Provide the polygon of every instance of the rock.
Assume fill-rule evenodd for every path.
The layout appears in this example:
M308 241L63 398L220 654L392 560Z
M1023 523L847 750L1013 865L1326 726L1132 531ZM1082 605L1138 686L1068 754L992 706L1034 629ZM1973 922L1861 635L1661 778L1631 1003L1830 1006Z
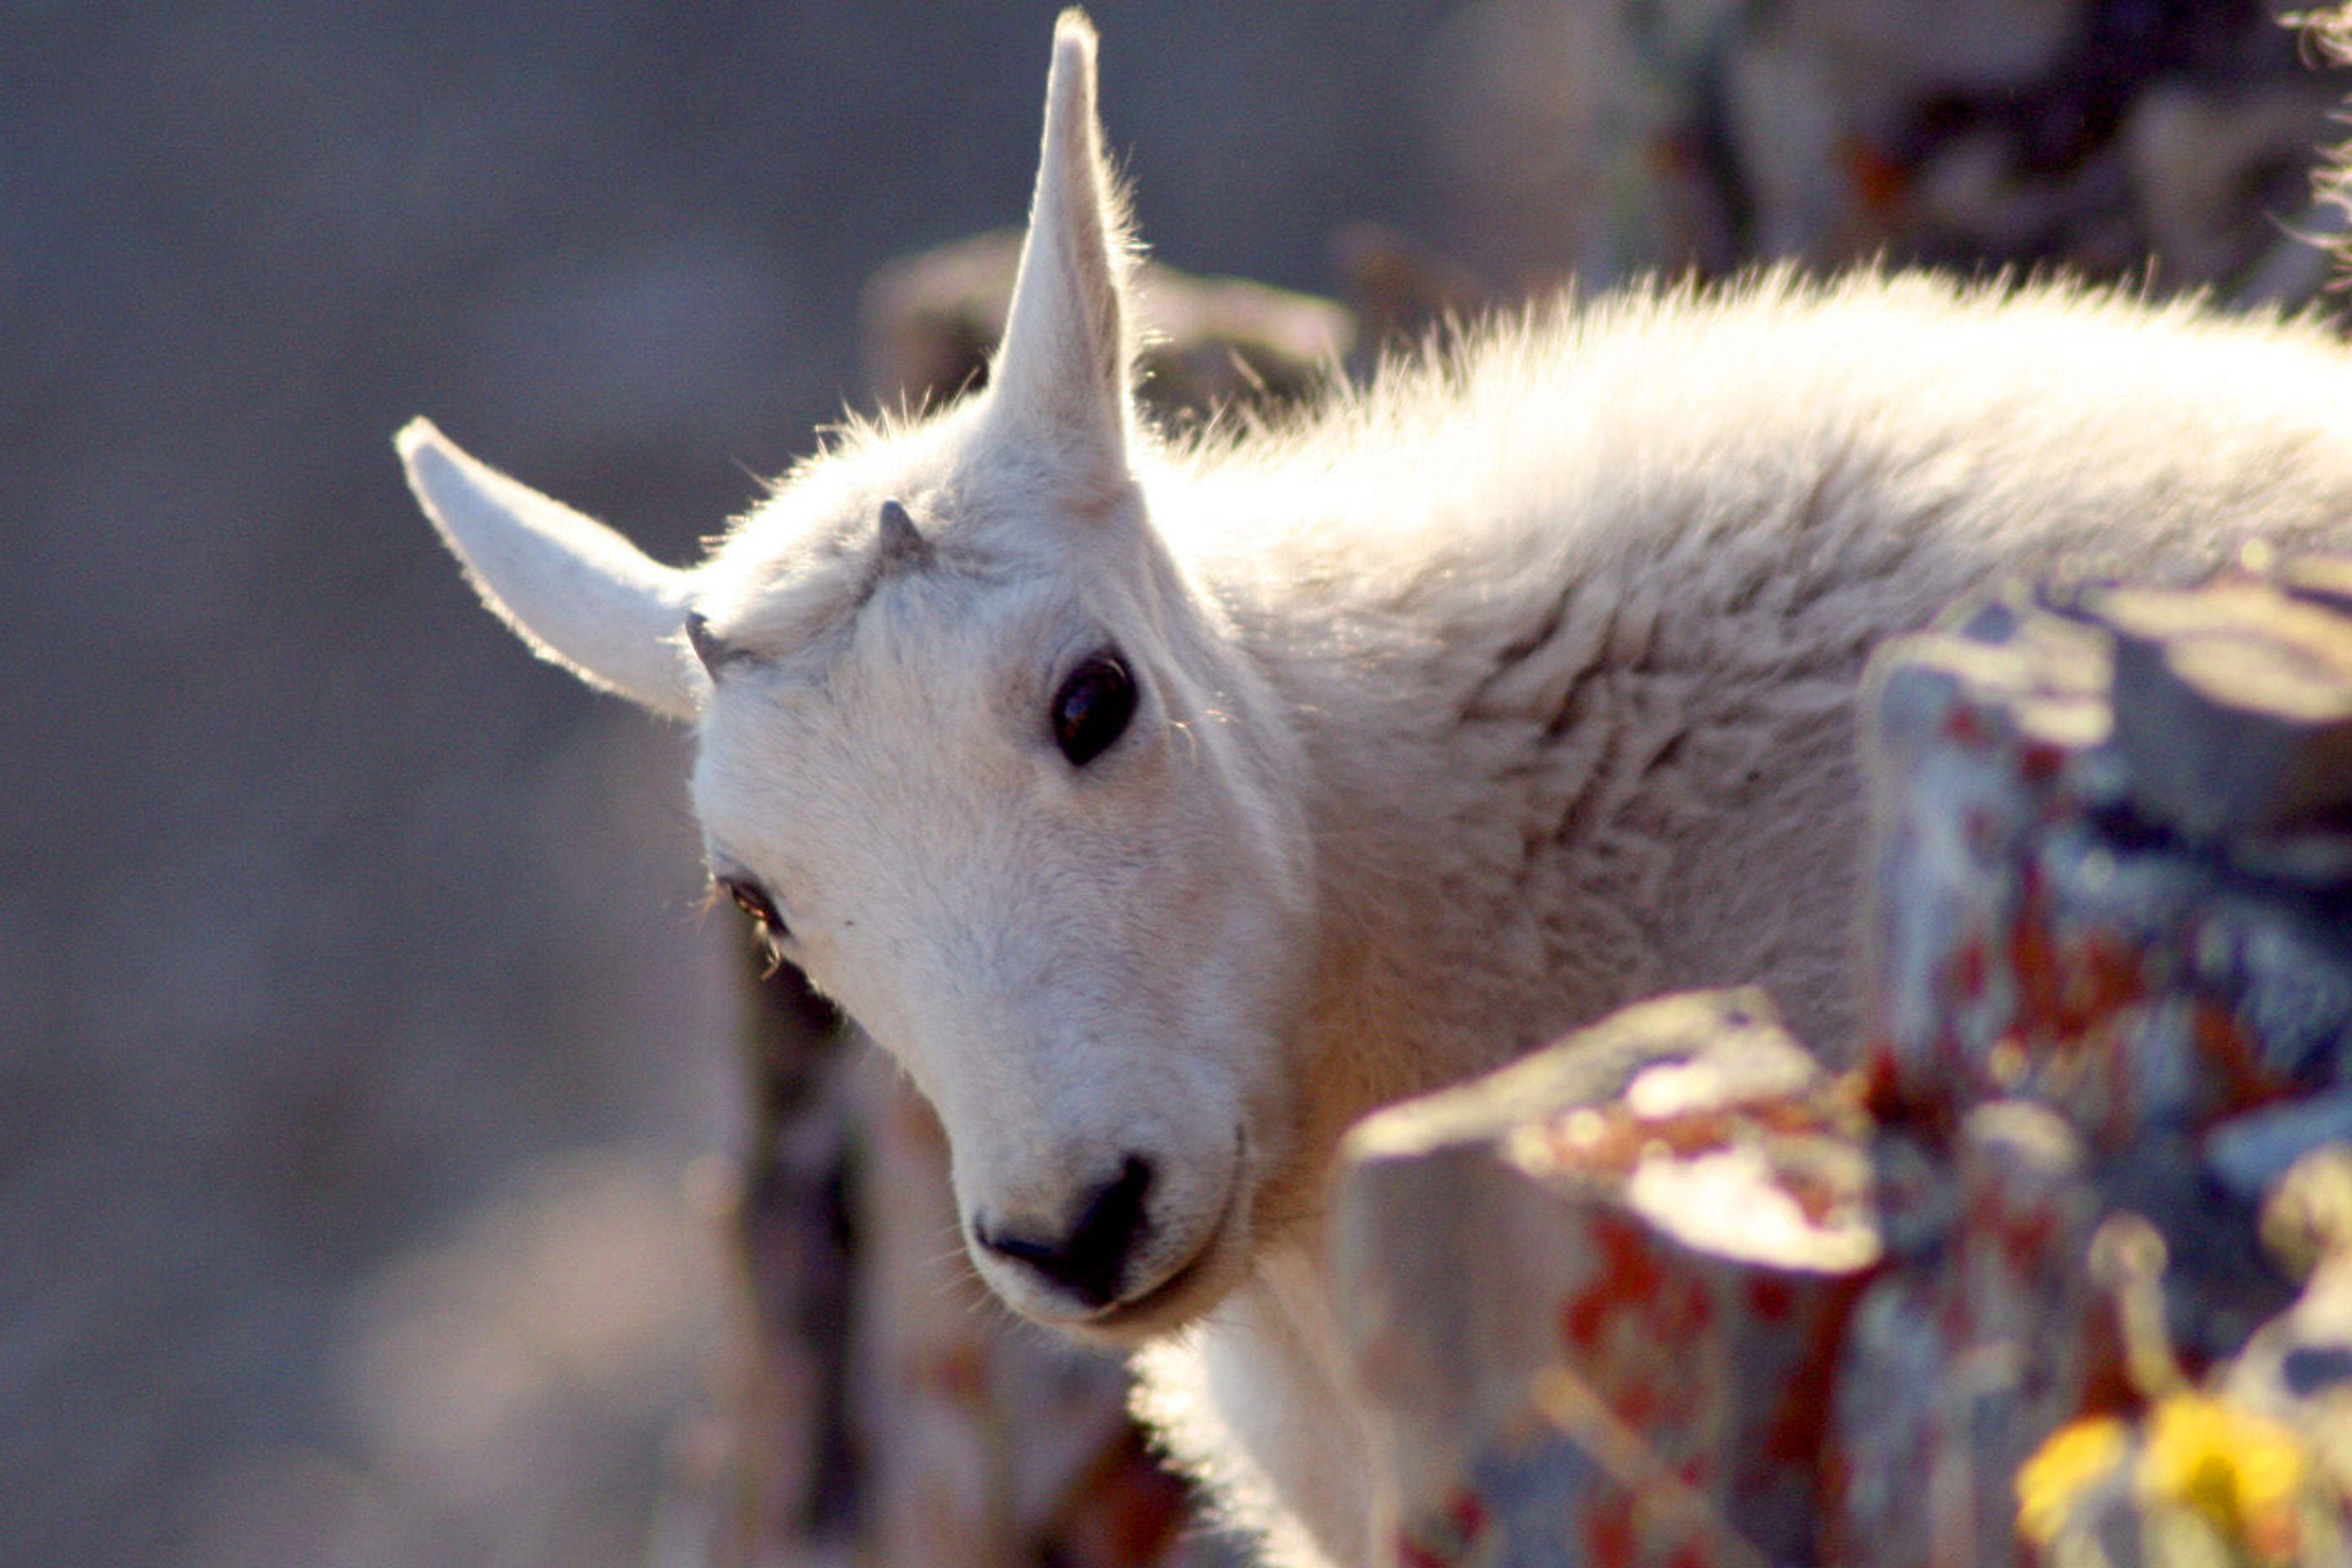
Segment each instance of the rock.
M1915 1260L1872 1285L1855 1312L1839 1365L1830 1458L1839 1479L1823 1561L1901 1568L1915 1564L2009 1563L2013 1549L2011 1477L2024 1458L2077 1408L2105 1353L2083 1261L2101 1205L2081 1141L2062 1119L2042 1106L2006 1100L1979 1107L1962 1122L1946 1179L1955 1190L1952 1227L1939 1253Z
M1872 774L1874 830L1870 967L1875 978L1871 1030L1896 1097L1909 1103L1971 1101L2005 1093L2020 1069L2011 1043L2045 952L2025 871L2027 844L2064 799L2101 799L2113 790L2105 695L2108 650L2096 633L2022 602L1979 607L1943 631L1894 644L1873 664L1864 703Z
M2299 1158L2338 1142L2352 1145L2352 1092L2339 1090L2305 1100L2293 1100L2224 1121L2204 1137L2204 1163L2218 1183L2250 1204L2272 1190Z
M2153 816L2205 839L2231 831L2259 833L2352 810L2352 616L2330 609L2315 589L2304 598L2251 581L2188 593L2120 589L2097 596L2091 606L2097 621L2114 635L2116 653L2113 697L2116 739L2129 767L2133 800Z
M2277 216L2302 207L2310 150L2323 142L2336 94L2320 84L2291 81L2217 93L2177 82L2153 84L2133 105L2121 136L2132 193L2150 245L2172 282L2206 285L2221 282L2248 269Z
M1682 0L1667 6L1560 5L1549 0L1480 0L1453 8L1433 40L1425 78L1427 124L1437 177L1444 181L1460 233L1485 242L1468 258L1516 291L1538 294L1570 278L1581 288L1599 289L1656 270L1725 270L1739 259L1731 221L1698 121L1720 51L1739 23L1738 0Z
M2231 755L2242 726L2261 742L2335 701L2332 646L2352 568L2296 565L2272 586L2236 581L2187 595L2083 586L1998 595L1884 653L1864 693L1875 828L1873 1044L1856 1075L1829 1079L1746 993L1676 996L1630 1009L1507 1070L1370 1118L1345 1145L1335 1256L1352 1371L1376 1420L1381 1542L1401 1564L1769 1563L2000 1568L2021 1559L2105 1563L2341 1557L2352 1405L2352 873L2323 853L2326 770L2290 745ZM2257 1247L2256 1202L2269 1197L2260 1234L2313 1276L2303 1294Z
M1897 1099L1957 1107L2017 1092L2055 1106L2101 1149L2125 1150L2153 1127L2200 1127L2279 1097L2333 1087L2352 1047L2352 942L2342 916L2352 885L2352 846L2315 829L2283 837L2276 830L2339 813L2352 785L2352 624L2266 585L2238 583L2189 594L2100 589L1980 607L1952 630L1905 641L1884 652L1871 679L1878 987L1872 1029Z
M1858 1282L1880 1257L1859 1119L1849 1098L1773 1023L1759 994L1722 992L1648 1003L1486 1079L1376 1114L1349 1136L1339 1197L1335 1250L1355 1372L1380 1416L1383 1531L1399 1563L1552 1563L1567 1552L1594 1563L1773 1563L1809 1557L1817 1510L1830 1358Z
M1145 401L1165 417L1182 412L1197 416L1223 405L1297 401L1330 381L1356 340L1355 323L1346 309L1327 300L1241 279L1198 277L1148 260L1136 271L1137 297L1144 343L1139 390ZM878 271L867 286L863 309L866 363L876 396L915 405L948 401L980 384L1005 320L1022 239L1020 230L990 232L895 261Z
M1769 30L1733 51L1724 71L1725 112L1746 201L1753 212L1752 247L1763 257L1836 258L1861 247L1873 235L1864 191L1848 174L1849 153L1854 143L1853 114L1843 84L1815 51Z
M2292 560L2279 566L2274 579L2278 586L2289 595L2330 609L2340 615L2352 615L2352 561L2344 558L2315 557Z
M1383 225L1363 221L1344 226L1334 237L1331 251L1342 298L1360 324L1359 352L1417 342L1446 323L1469 321L1498 302L1492 288L1452 257Z
M2090 8L2087 0L1792 0L1782 7L1782 26L1848 78L1870 81L1881 90L1910 97L1937 93L1979 93L2019 89L2050 76L2076 41Z

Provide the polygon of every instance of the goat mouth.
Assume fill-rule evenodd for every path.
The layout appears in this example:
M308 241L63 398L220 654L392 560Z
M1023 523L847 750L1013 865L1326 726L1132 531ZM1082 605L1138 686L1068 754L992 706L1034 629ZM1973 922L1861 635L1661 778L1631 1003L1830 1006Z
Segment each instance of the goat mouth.
M1188 1258L1171 1274L1139 1296L1108 1304L1086 1316L1055 1325L1078 1335L1124 1344L1149 1335L1179 1327L1207 1311L1223 1295L1230 1281L1216 1277L1228 1272L1221 1267L1234 1248L1236 1215L1244 1211L1249 1187L1245 1137L1239 1149L1223 1205Z
M1072 1325L1079 1331L1114 1336L1122 1340L1181 1325L1211 1304L1211 1299L1192 1300L1199 1293L1195 1289L1219 1258L1225 1227L1222 1217L1197 1252L1172 1274L1138 1298L1110 1305Z

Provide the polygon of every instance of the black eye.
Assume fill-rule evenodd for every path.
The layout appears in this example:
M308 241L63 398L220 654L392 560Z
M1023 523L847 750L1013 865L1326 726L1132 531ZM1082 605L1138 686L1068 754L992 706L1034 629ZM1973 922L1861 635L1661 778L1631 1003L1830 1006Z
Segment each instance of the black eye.
M720 879L719 885L736 906L753 921L764 935L779 939L788 934L788 928L766 892L755 884L737 879Z
M1114 655L1102 651L1088 658L1067 678L1052 703L1049 716L1055 743L1073 766L1084 766L1117 742L1129 723L1136 705L1136 689L1129 672Z

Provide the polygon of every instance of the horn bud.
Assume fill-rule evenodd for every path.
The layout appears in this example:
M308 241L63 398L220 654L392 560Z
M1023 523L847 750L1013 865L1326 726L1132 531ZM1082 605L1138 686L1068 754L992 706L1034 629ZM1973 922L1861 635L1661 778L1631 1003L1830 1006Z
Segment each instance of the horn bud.
M880 564L887 571L925 564L931 557L932 548L902 504L894 499L886 500L880 509L878 552Z
M708 618L699 609L688 612L684 624L687 639L693 651L715 682L725 668L746 658L744 651L723 641L710 628Z

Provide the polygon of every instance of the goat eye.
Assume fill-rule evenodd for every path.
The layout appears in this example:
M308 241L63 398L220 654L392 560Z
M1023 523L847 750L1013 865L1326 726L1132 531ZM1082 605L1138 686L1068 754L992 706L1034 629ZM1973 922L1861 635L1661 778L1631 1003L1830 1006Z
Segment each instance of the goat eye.
M1117 657L1106 652L1090 656L1070 674L1053 701L1050 716L1055 744L1073 766L1084 766L1117 742L1129 723L1136 705L1136 690L1129 674Z
M755 884L735 879L724 879L719 885L733 903L766 934L775 938L787 935L787 927L769 896Z

